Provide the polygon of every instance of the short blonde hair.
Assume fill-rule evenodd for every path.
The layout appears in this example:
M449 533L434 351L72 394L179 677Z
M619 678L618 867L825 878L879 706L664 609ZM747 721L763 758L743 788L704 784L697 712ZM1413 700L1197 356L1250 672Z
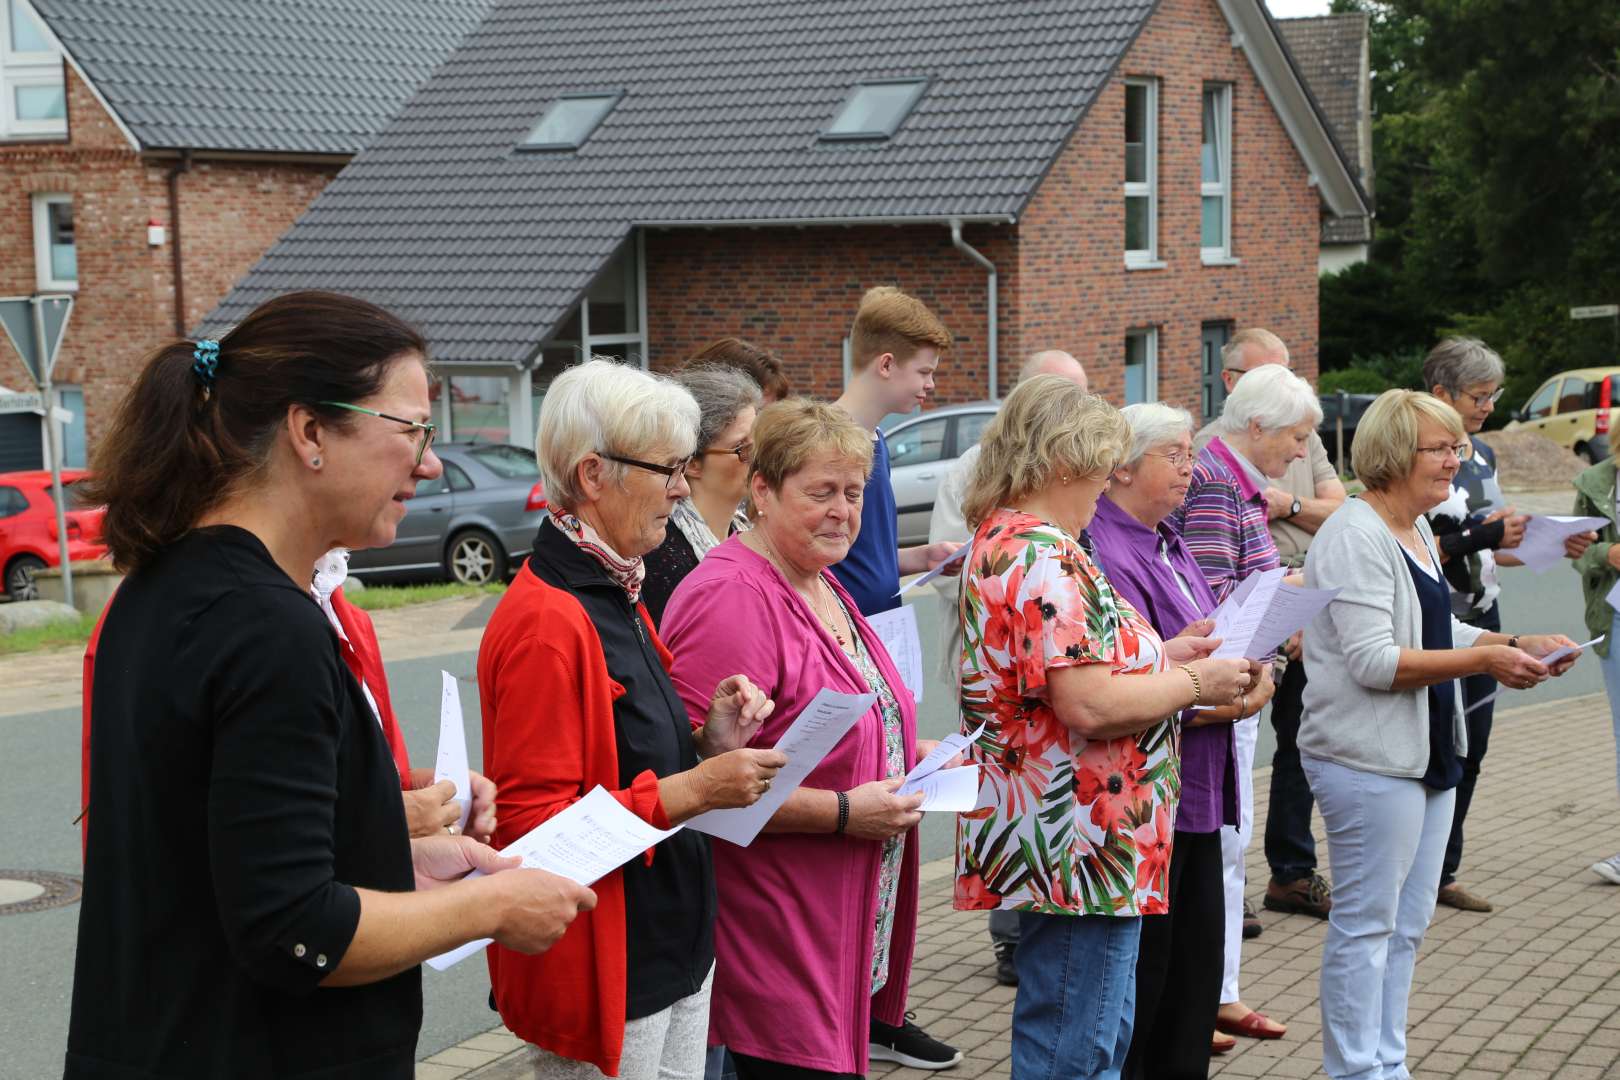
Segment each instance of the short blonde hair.
M1420 427L1425 420L1442 425L1459 443L1467 438L1462 419L1454 408L1427 392L1393 389L1379 395L1358 421L1351 453L1352 469L1356 476L1369 490L1382 491L1409 475L1414 467Z
M768 405L758 413L752 431L754 447L748 478L751 487L754 476L761 475L772 492L779 492L786 480L816 459L824 457L857 465L869 479L873 460L873 435L859 426L848 412L834 405L796 396ZM750 518L757 516L751 501L748 510Z
M908 361L924 346L932 346L940 352L949 350L953 338L938 317L921 301L893 286L880 286L868 290L863 297L851 328L850 341L852 368L863 369L884 353L890 353L901 363Z
M542 402L536 436L536 455L549 501L564 510L577 510L583 498L577 479L578 464L590 453L646 459L661 452L685 457L695 451L701 413L691 394L673 381L609 359L595 358L564 371L551 383ZM604 475L611 481L621 480L627 467L609 460Z
M1061 376L1041 375L1019 382L981 436L981 452L973 471L963 505L965 521L974 528L994 510L1045 488L1062 474L1093 476L1107 474L1123 461L1132 437L1129 426L1119 412L1100 397L1088 393Z

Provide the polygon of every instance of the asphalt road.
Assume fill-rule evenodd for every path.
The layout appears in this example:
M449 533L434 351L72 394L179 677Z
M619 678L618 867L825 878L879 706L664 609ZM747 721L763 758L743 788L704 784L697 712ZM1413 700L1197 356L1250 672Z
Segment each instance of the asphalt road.
M0 718L0 744L12 776L0 789L0 878L6 868L77 873L80 869L78 831L71 823L78 809L80 712L69 708ZM0 917L0 1079L29 1080L59 1075L65 1046L78 907ZM389 664L391 689L415 762L433 759L441 668L462 678L471 757L481 759L476 691L471 681L475 656L466 652ZM426 1017L418 1052L425 1057L490 1027L497 1019L487 1008L487 973L483 963L472 959L445 973L424 971ZM1503 609L1508 627L1517 632L1563 632L1583 641L1578 584L1573 574L1560 568L1538 577L1521 568L1505 570ZM939 599L927 589L917 602L929 681L918 724L922 735L935 738L957 727L949 690L937 677ZM1597 664L1584 659L1568 675L1533 691L1503 694L1502 709L1602 690ZM924 859L949 855L955 823L950 815L929 815L922 828ZM1257 760L1264 763L1272 752L1269 725L1263 722Z

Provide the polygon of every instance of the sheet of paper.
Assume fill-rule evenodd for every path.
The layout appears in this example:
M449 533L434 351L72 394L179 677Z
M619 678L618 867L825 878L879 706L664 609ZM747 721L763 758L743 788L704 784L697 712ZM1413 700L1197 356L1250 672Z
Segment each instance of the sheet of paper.
M876 700L876 694L849 695L823 688L797 717L774 747L788 757L788 762L774 777L771 788L753 805L741 808L708 811L689 820L687 826L743 847L748 846L785 801Z
M963 752L981 737L986 725L982 724L970 734L953 733L940 740L939 744L907 773L904 783L897 790L897 794L909 794L920 789L921 781L942 770L945 763Z
M465 830L472 804L467 746L458 680L447 672L441 670L442 682L440 733L434 777L435 783L448 779L456 786L455 799L461 808L456 831Z
M968 812L976 808L979 796L980 778L980 767L976 765L965 765L935 771L922 778L913 791L923 794L924 800L920 807L922 811Z
M582 799L550 818L501 851L503 855L520 855L525 868L546 870L588 886L681 829L660 830L630 812L604 788L597 786ZM481 939L427 960L429 966L442 971L488 946L492 939ZM475 870L468 878L481 875Z
M1539 574L1565 561L1564 541L1569 536L1582 532L1598 529L1607 524L1606 519L1597 517L1578 517L1547 515L1533 515L1527 523L1523 538L1517 547L1501 550L1516 557L1525 565Z
M1606 597L1606 601L1613 610L1620 611L1620 581L1617 581L1615 585L1609 592Z
M944 573L951 567L967 557L970 545L965 544L938 566L907 583L902 586L894 596L900 596L913 589L929 582Z
M1601 635L1596 638L1580 644L1574 648L1567 646L1561 647L1540 658L1544 664L1551 665L1570 655L1578 649L1584 650L1604 641L1607 635ZM1464 710L1465 715L1472 712L1497 698L1501 691L1498 690L1475 702Z
M922 651L915 607L904 606L870 616L866 619L879 637L901 675L903 681L918 705L923 701L924 680Z
M1220 657L1238 657L1246 655L1244 651L1255 625L1264 613L1265 606L1281 585L1286 570L1279 568L1251 575L1240 583L1214 613L1215 626L1209 636L1221 639L1222 644L1213 655Z

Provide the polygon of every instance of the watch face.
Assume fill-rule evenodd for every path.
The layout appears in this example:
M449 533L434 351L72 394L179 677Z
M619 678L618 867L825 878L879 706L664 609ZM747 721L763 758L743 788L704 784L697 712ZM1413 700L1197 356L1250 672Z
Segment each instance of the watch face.
M1301 500L1297 497L1295 497L1292 502L1290 510L1290 516L1298 515L1302 508Z

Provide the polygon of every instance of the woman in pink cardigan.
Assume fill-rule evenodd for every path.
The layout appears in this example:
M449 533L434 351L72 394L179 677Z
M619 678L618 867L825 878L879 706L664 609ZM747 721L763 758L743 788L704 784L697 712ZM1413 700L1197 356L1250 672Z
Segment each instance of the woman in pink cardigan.
M861 500L872 459L871 435L836 407L795 399L769 406L757 417L749 483L754 527L716 547L673 593L660 631L676 657L671 675L690 712L705 715L716 671L743 672L776 701L776 711L755 736L752 745L772 747L817 692L876 693L879 699L823 760L747 849L716 840L712 853L719 903L710 1041L730 1047L739 1080L865 1076L869 1057L932 1070L955 1065L962 1056L904 1018L917 917L918 865L916 834L921 796L896 797L895 790L918 756L914 702L877 636L827 569L844 558L860 527Z

